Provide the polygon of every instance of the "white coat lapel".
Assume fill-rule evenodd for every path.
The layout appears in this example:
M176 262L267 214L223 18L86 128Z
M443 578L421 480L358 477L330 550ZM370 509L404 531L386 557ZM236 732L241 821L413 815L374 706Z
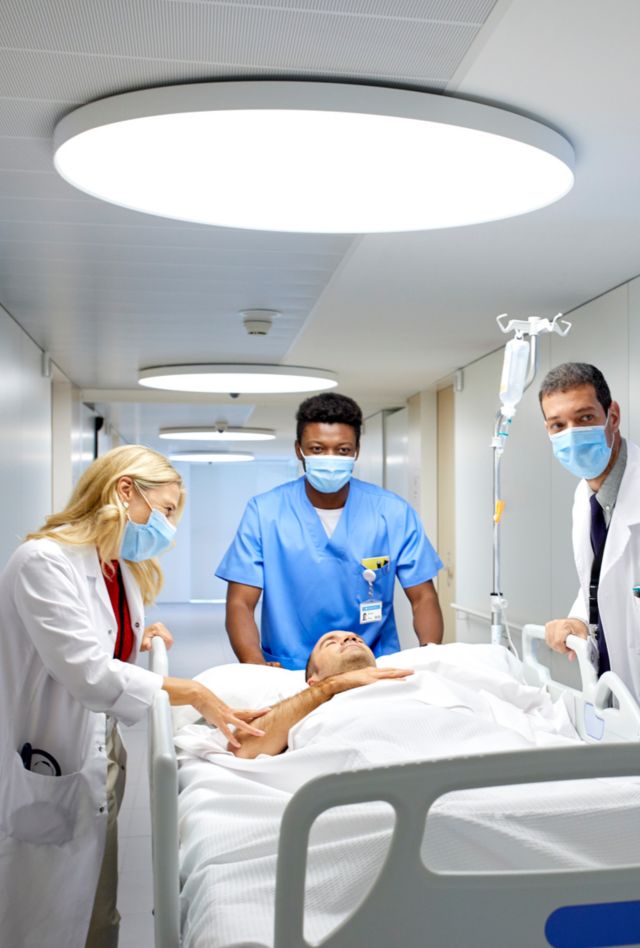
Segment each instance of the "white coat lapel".
M80 554L81 561L80 566L87 578L90 596L94 604L98 602L100 610L104 613L105 624L114 629L116 628L116 619L103 576L97 550L87 547L82 550Z
M637 487L640 476L640 451L637 446L627 442L628 448L628 456L626 466L620 486L608 533L602 567L602 579L623 554L629 542L631 535L631 528L640 523L640 492Z

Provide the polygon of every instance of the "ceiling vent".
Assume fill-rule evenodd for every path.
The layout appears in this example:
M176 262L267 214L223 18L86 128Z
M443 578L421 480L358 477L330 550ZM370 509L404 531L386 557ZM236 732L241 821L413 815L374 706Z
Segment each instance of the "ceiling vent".
M242 312L243 322L247 334L251 336L265 336L269 333L274 319L281 315L278 311L263 309L250 309Z

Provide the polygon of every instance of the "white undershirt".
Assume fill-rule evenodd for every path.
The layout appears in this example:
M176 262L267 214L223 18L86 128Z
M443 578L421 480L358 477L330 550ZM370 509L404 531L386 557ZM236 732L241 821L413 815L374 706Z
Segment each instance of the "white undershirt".
M330 539L337 526L344 508L328 509L322 509L314 507L322 523L326 533Z

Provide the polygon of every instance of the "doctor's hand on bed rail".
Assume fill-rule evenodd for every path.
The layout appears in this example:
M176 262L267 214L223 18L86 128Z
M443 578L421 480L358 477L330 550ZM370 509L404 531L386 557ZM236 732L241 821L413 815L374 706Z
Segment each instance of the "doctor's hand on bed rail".
M257 737L244 726L236 730L234 742L229 741L228 749L238 757L254 758L260 754L276 755L287 749L289 731L297 723L318 707L339 693L387 679L403 679L414 673L412 669L378 668L372 652L361 637L352 632L334 631L321 637L312 651L306 669L308 688L278 704L266 714L260 723L264 731L263 736Z
M568 635L574 635L585 640L588 636L588 628L582 620L575 618L566 618L548 622L545 626L545 641L550 648L561 653L567 654L570 661L576 659L576 654L572 649L567 646L566 642Z
M163 640L167 649L172 647L174 640L172 634L162 622L156 622L145 628L140 645L140 652L151 650L151 641L153 637L158 636Z

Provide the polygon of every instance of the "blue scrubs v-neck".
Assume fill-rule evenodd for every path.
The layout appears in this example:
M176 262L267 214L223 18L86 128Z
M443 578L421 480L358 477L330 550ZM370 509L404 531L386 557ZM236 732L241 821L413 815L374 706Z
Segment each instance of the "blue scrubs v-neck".
M303 488L299 492L299 502L306 515L305 520L311 536L319 554L326 555L329 546L339 551L340 543L347 519L352 495L351 484L345 504L341 509L342 513L331 537L329 537L321 520L306 492L303 477L296 482Z
M415 511L401 498L374 485L351 478L348 496L336 529L330 539L306 493L303 477L250 499L235 538L215 574L225 580L262 588L261 646L266 659L290 668L304 667L311 649L322 634L333 629L358 632L377 655L398 651L399 645L393 610L393 594L396 575L405 588L432 579L442 564L429 542ZM368 586L362 576L362 558L389 557L389 565L377 571L373 597L382 601L382 618L378 621L360 625L360 603L369 598Z

